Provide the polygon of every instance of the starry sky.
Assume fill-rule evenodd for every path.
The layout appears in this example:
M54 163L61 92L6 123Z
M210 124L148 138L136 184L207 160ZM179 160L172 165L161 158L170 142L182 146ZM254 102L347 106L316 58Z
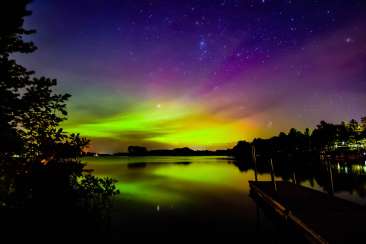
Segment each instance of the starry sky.
M188 146L195 149L218 149L231 147L239 140L273 136L292 127L303 129L307 127L313 128L321 120L336 122L353 118L358 119L366 113L366 0L208 0L204 1L136 0L82 0L76 1L52 0L35 0L28 7L34 14L26 19L26 27L37 29L37 34L27 38L35 42L39 49L31 55L18 55L17 60L29 69L34 69L37 74L59 79L57 91L71 93L73 97L68 102L69 119L61 125L70 132L78 132L92 140L90 150L101 152L126 151L128 145L142 145L152 149Z

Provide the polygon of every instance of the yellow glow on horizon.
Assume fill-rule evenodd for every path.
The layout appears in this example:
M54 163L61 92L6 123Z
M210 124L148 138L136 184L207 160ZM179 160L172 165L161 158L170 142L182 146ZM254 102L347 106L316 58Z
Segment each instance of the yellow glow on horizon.
M128 141L134 135L138 135L144 142L153 142L166 144L178 147L185 146L198 147L202 146L225 145L236 142L248 134L250 126L248 122L242 121L233 121L228 118L221 118L203 112L204 110L200 108L192 106L188 102L182 103L161 101L142 105L131 110L133 111L121 113L107 118L96 118L86 123L74 123L71 121L64 123L66 131L77 133L90 138L108 138L116 140L123 140Z

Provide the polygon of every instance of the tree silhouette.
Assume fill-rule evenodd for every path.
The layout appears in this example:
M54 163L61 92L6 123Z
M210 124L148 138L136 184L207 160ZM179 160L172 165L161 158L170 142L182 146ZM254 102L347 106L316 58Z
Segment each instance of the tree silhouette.
M317 127L313 132L311 136L312 137L313 145L319 150L327 150L331 148L334 144L337 138L337 127L334 125L330 123L324 122L326 121L321 121L319 125L317 125Z
M362 117L361 120L361 138L365 139L366 137L366 117Z
M37 203L48 203L52 206L62 207L61 203L70 207L80 206L80 202L85 202L84 206L88 206L97 199L105 199L118 193L111 179L98 178L84 172L85 165L80 162L78 158L89 141L77 134L68 134L58 125L67 117L66 102L71 95L54 93L54 88L57 84L57 80L44 77L36 77L34 71L30 71L16 62L13 58L14 54L28 54L36 50L34 43L23 40L25 36L35 33L35 30L27 30L23 28L24 18L32 13L26 9L29 0L18 0L0 2L0 136L0 208L9 208L20 207L25 208L37 206Z
M334 153L338 152L342 153L353 150L349 145L356 142L361 147L357 146L358 150L365 150L361 146L365 147L366 133L366 117L361 118L361 123L353 119L347 124L343 122L336 124L329 123L322 121L313 129L311 134L309 128L305 129L304 133L294 128L291 128L288 133L280 132L279 135L268 139L256 138L250 143L241 141L232 149L232 155L239 159L243 157L250 158L251 151L244 148L251 144L255 146L257 155L264 158L273 157L277 157L286 158L290 156L300 156L300 158L304 156L312 158L314 156L318 157L320 151L326 151ZM342 144L342 148L338 146ZM360 157L360 152L357 153Z
M233 147L232 152L233 156L234 156L238 159L252 160L251 159L252 155L252 148L250 143L245 141L240 141Z

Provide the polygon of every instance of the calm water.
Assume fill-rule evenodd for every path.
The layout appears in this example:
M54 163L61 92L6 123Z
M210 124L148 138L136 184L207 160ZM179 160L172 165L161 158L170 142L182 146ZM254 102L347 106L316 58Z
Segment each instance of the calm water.
M280 236L272 237L277 233L276 228L260 211L258 215L255 203L249 196L249 180L254 180L254 170L240 171L234 164L232 159L225 157L210 156L178 157L162 157L154 156L152 157L98 157L84 158L83 161L88 163L88 167L95 170L94 175L112 177L118 181L117 185L121 193L114 199L114 208L112 213L111 224L112 233L119 233L123 231L161 231L185 229L194 230L201 228L218 231L238 231L256 235L263 233L269 235L259 235L259 238L274 240ZM361 203L365 203L365 198L355 191L346 191L340 190L335 195ZM304 180L300 184L323 191L324 188L313 179ZM270 180L270 175L267 173L259 174L259 180ZM364 181L359 181L359 188L365 188ZM338 167L340 175L344 169ZM282 180L281 176L276 179Z

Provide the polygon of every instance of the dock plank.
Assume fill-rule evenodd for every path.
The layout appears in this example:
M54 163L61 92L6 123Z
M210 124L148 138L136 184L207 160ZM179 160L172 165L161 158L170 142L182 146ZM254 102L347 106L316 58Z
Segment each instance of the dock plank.
M270 201L277 203L286 210L291 212L292 216L299 219L305 226L325 240L330 243L359 243L360 240L365 240L366 228L364 225L366 218L366 208L362 206L312 189L286 182L276 181L277 192L275 192L272 182L266 182L262 181L258 182L250 181L251 190L257 195L260 191L265 194L267 198L271 199Z

